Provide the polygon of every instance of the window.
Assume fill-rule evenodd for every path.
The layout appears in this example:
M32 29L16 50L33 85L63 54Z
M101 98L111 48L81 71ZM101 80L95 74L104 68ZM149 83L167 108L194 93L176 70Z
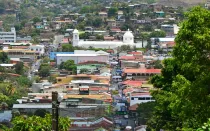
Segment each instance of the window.
M151 100L151 97L146 97L146 100Z
M70 87L73 88L73 86Z
M131 100L134 100L134 97L132 97Z
M59 79L58 79L59 82L63 80Z
M145 97L139 97L138 100L145 100Z
M69 88L69 86L66 86L66 88Z

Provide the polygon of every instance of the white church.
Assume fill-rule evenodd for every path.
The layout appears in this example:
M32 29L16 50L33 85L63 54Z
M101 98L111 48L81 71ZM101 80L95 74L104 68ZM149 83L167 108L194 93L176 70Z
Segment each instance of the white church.
M73 46L83 47L85 48L89 48L90 46L96 48L112 49L119 47L123 45L126 45L135 46L134 39L134 37L131 31L129 31L129 28L125 33L123 36L123 41L88 41L80 40L79 37L79 32L76 28L73 32Z

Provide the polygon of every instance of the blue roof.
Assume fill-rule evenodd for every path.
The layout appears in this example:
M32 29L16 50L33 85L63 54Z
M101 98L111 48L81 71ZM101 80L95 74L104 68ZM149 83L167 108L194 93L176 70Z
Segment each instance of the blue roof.
M4 111L0 112L0 122L5 121L10 121L12 117L12 112L10 111Z
M74 52L50 52L50 60L55 60L56 59L56 55L59 54L74 54Z

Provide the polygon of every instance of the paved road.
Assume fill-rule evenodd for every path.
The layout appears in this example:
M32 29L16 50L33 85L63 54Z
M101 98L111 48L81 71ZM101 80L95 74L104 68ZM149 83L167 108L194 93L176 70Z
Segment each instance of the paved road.
M31 81L32 80L35 74L35 72L37 69L38 71L41 64L41 59L40 59L36 61L32 64L30 71L29 69L28 73L28 77Z

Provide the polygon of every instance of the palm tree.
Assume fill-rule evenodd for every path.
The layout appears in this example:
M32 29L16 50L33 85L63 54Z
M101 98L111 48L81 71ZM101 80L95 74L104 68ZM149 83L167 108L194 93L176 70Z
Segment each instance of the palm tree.
M142 41L142 48L144 48L143 42L149 38L149 35L146 33L140 33L140 38Z

